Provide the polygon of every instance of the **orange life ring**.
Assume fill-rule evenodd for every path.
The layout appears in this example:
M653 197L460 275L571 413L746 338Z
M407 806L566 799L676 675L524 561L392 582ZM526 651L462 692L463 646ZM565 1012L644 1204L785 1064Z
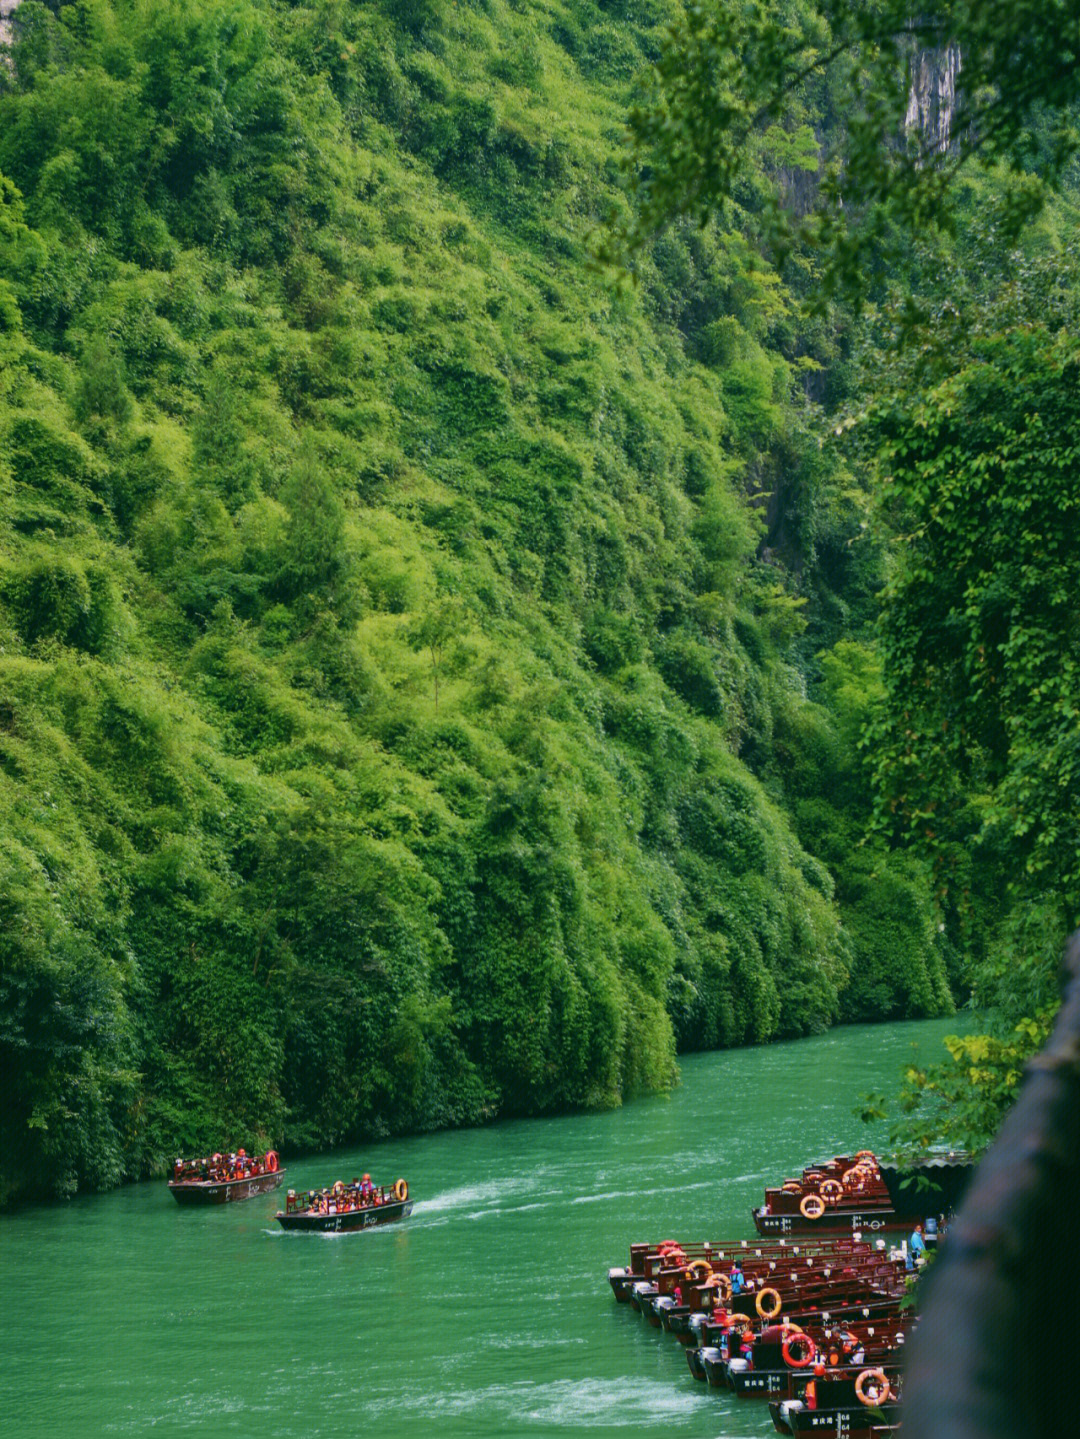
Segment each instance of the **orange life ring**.
M856 1163L865 1162L872 1164L876 1167L877 1163L876 1155L871 1151L862 1150L853 1155Z
M270 1151L266 1152L265 1159L266 1169L272 1173L276 1173L279 1166L278 1156L275 1151Z
M399 1178L394 1184L393 1191L395 1198L400 1202L405 1202L408 1197L408 1184L403 1178Z
M704 1287L717 1290L721 1300L726 1304L731 1298L731 1283L727 1275L713 1271L705 1281Z
M800 1202L800 1213L809 1220L818 1220L825 1212L826 1204L819 1194L806 1194Z
M817 1355L817 1347L811 1336L801 1332L786 1334L782 1344L782 1353L785 1363L792 1368L799 1369L807 1367L813 1362ZM795 1357L794 1351L797 1346L802 1350L801 1357Z
M863 1404L869 1407L877 1407L887 1402L891 1397L891 1390L888 1378L881 1368L862 1370L855 1380L855 1394ZM867 1389L870 1380L875 1382L876 1387L868 1394Z
M764 1287L758 1293L755 1299L755 1307L759 1317L768 1320L775 1318L780 1312L782 1305L782 1300L778 1291L771 1287ZM766 1296L771 1296L769 1307L765 1305Z
M828 1202L837 1202L843 1195L843 1186L841 1182L831 1178L823 1180L820 1185L820 1195Z
M749 1316L741 1313L732 1313L730 1316L729 1328L736 1330L743 1334L753 1329L753 1321Z
M709 1279L714 1273L712 1266L702 1258L690 1263L684 1272L684 1276L688 1282L700 1285Z
M843 1173L842 1182L845 1188L850 1189L856 1188L861 1189L866 1177L866 1171L859 1166L855 1166Z

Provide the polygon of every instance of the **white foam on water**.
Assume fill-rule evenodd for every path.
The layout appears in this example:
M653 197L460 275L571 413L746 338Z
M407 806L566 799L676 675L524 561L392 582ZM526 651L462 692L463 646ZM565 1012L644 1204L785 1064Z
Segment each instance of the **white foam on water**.
M569 1201L573 1204L585 1204L627 1198L636 1198L640 1196L642 1189L616 1191L608 1191L578 1196Z
M460 1187L432 1197L415 1202L413 1213L424 1215L502 1201L515 1195L535 1193L538 1186L534 1175L513 1177Z
M566 1379L546 1383L526 1382L461 1391L443 1389L439 1395L439 1412L457 1417L481 1413L489 1429L494 1421L505 1419L514 1429L529 1423L577 1429L587 1427L624 1429L633 1424L669 1422L702 1408L709 1398L661 1381L582 1379ZM361 1407L368 1416L413 1409L430 1412L431 1397L427 1392L382 1399L369 1398Z

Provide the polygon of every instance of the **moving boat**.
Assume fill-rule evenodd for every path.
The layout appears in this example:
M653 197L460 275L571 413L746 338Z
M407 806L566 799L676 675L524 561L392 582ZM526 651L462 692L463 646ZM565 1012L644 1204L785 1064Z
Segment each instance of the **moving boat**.
M215 1205L247 1199L276 1188L282 1183L286 1171L280 1167L277 1153L272 1150L260 1157L247 1156L242 1149L228 1155L218 1153L203 1159L176 1159L168 1188L178 1202L185 1205Z
M285 1210L277 1212L276 1219L288 1231L326 1233L344 1233L364 1230L395 1222L408 1217L412 1211L408 1185L404 1179L398 1179L393 1186L371 1186L366 1177L364 1183L354 1180L349 1186L339 1180L332 1187L304 1192L288 1191Z

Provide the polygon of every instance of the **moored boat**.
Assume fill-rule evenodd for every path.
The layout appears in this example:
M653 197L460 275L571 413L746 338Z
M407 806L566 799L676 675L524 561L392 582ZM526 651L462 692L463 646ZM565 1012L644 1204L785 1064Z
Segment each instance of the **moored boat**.
M363 1182L355 1180L348 1185L339 1180L331 1187L299 1194L291 1190L287 1193L285 1210L277 1212L276 1218L285 1230L296 1232L337 1233L356 1232L399 1221L410 1216L413 1207L407 1182L399 1178L393 1186L372 1186L366 1175Z
M248 1156L243 1149L228 1155L218 1153L203 1159L177 1159L167 1187L179 1204L187 1205L218 1205L250 1198L278 1187L282 1182L286 1171L280 1165L276 1152L271 1150L262 1156Z
M871 1151L861 1151L850 1157L840 1156L805 1168L800 1178L786 1179L781 1186L766 1189L764 1204L751 1212L758 1234L769 1238L834 1235L877 1234L909 1228L910 1219L895 1208L890 1193L883 1180L876 1156Z
M888 1375L880 1368L867 1368L853 1377L823 1378L817 1375L808 1380L800 1398L770 1402L769 1407L774 1429L782 1435L798 1436L802 1434L833 1435L847 1439L873 1439L899 1425L902 1411L898 1393L899 1375Z

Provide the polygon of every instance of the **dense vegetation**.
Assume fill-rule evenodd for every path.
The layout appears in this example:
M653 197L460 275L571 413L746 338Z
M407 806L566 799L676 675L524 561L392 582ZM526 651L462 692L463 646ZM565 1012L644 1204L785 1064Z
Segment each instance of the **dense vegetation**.
M636 74L659 50L664 1L274 3L270 0L24 0L0 83L0 1057L0 1199L108 1185L223 1141L296 1146L603 1103L673 1081L676 1051L815 1032L839 1019L947 1012L955 953L935 910L928 862L866 833L874 801L858 735L884 688L871 634L884 549L866 536L864 494L817 435L816 402L842 399L850 357L841 319L800 320L795 303L818 283L809 251L781 278L754 244L773 172L798 180L786 153L763 157L724 219L670 230L642 252L633 290L613 289L588 261L588 237L621 202L618 150Z
M877 651L883 684L863 714L860 744L871 765L877 830L932 864L937 912L963 955L965 984L990 1021L989 1033L950 1039L945 1062L908 1073L893 1138L922 1145L940 1138L974 1148L987 1142L1014 1096L1024 1061L1043 1042L1056 1005L1063 936L1079 921L1080 813L1076 478L1078 399L1076 204L1080 189L1080 12L1070 0L876 0L857 6L826 0L733 6L719 1L688 9L664 44L650 92L633 113L628 168L636 205L606 249L632 255L673 215L707 216L737 199L757 158L783 141L792 155L820 154L821 180L796 204L779 192L763 212L760 233L785 272L809 245L823 276L811 308L838 294L862 312L845 415L838 429L854 436L874 502L871 523L889 555ZM829 127L829 105L845 118Z

